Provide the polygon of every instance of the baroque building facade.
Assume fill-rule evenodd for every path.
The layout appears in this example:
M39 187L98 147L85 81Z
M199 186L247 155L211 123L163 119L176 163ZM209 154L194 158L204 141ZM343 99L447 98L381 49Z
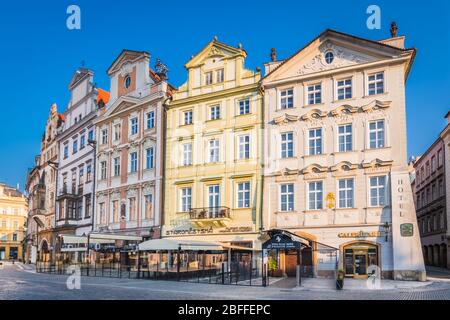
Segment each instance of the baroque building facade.
M73 248L62 248L62 235L73 235L80 236L89 234L93 229L94 206L94 182L95 150L96 146L94 142L95 136L95 127L93 123L97 116L97 107L99 103L102 107L109 99L109 93L95 86L93 80L94 75L92 71L83 67L78 69L74 74L69 85L71 96L70 101L64 114L65 120L64 125L60 128L57 138L59 157L57 187L57 201L55 231L58 235L56 251L60 253ZM76 258L82 258L75 252Z
M266 64L266 75L262 82L265 94L265 125L264 216L265 228L287 230L300 236L338 249L339 268L349 277L367 278L371 266L377 266L383 277L399 279L424 279L425 275L407 166L406 151L405 84L415 56L415 49L404 49L404 37L393 37L383 41L372 41L331 30L327 30L285 61L276 61L276 52L272 50L272 61ZM287 270L296 260L288 259L289 252L283 252L278 256L281 267ZM324 258L313 252L310 258L315 266ZM320 266L310 272L320 276Z
M0 183L0 261L5 260L18 260L22 261L24 259L23 244L25 237L25 228L27 220L28 206L26 197L16 189Z
M448 268L450 267L450 261L448 255L448 248L450 236L449 230L448 187L448 156L449 140L445 141L450 125L447 125L438 138L420 158L414 163L415 175L415 179L413 185L415 196L417 215L421 238L424 260L427 265ZM450 117L446 117L450 122Z
M28 173L26 190L29 198L29 206L27 232L27 251L26 256L31 262L36 262L36 260L49 262L55 258L54 252L57 234L54 232L55 224L56 185L57 175L58 151L56 137L59 130L64 123L64 116L58 112L56 104L53 104L50 109L44 133L42 137L40 155L35 158L36 162L34 168Z
M163 237L183 239L217 241L253 248L256 246L261 225L262 169L262 97L259 83L261 76L259 70L254 72L245 68L244 63L248 53L239 45L235 47L222 43L216 38L209 43L185 65L188 75L187 80L174 94L167 107L167 123L165 165L165 192Z
M97 182L94 232L139 236L145 238L160 237L162 205L163 163L164 111L163 105L170 96L172 88L166 80L166 69L161 63L157 63L158 74L150 68L150 53L124 50L117 58L108 70L111 83L109 104L99 110L99 116L94 122L96 127L97 155L96 178Z

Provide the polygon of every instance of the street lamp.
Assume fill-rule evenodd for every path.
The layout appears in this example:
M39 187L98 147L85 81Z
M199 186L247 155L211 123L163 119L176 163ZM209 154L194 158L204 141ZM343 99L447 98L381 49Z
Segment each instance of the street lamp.
M388 238L391 228L391 224L390 226L389 222L385 222L385 224L383 225L385 236L385 241L388 242Z

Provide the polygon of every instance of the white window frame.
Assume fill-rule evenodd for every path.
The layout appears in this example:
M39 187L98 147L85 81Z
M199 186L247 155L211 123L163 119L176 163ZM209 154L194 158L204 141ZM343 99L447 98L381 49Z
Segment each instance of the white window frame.
M237 188L236 201L236 207L239 209L247 209L251 207L251 185L250 181L244 181L242 182L238 182L236 188Z
M120 157L114 157L113 160L114 171L113 174L114 172L114 177L119 177L120 175L120 164L121 166L120 160L121 162ZM117 162L115 161L118 160Z
M134 136L138 134L139 130L139 120L137 116L130 118L130 136ZM135 123L132 122L136 121L135 122Z
M101 132L102 138L101 136L101 141L102 143L100 144L104 145L108 144L108 129L103 129Z
M193 110L191 109L189 110L187 110L183 111L183 125L192 125L193 123Z
M323 104L322 88L323 90L322 83L313 83L315 84L311 84L307 85L306 90L307 105L312 105ZM312 95L312 100L311 98Z
M324 144L323 138L324 132L323 128L312 128L308 130L308 155L313 155L311 156L318 155L322 155L324 152L323 148ZM314 132L314 136L312 138L311 135L312 132ZM318 133L320 130L320 136L317 135L317 131ZM311 143L315 144L313 145L315 146L311 146ZM320 147L320 151L319 153L319 149ZM320 142L320 144L317 143Z
M193 163L193 156L192 152L193 146L192 142L188 143L183 144L183 165L186 166L191 166Z
M344 178L346 179L341 179L337 180L337 191L338 199L337 204L338 202L338 208L343 209L348 209L355 208L355 179L353 178ZM352 187L348 186L350 181L352 182ZM344 182L344 186L342 188L341 186L341 182ZM341 197L341 192L343 192L345 197ZM344 205L341 205L341 201L344 201ZM351 201L351 205L349 205L349 201Z
M187 213L185 212L190 212L190 211L192 208L192 187L185 187L180 189L180 212Z
M244 99L239 100L239 115L246 115L251 113L250 99L248 98Z
M337 130L337 144L338 144L337 148L338 152L349 152L353 151L354 147L353 138L353 125L352 123L348 123L346 124L342 124L338 125ZM350 147L348 150L348 143L347 138L350 137ZM341 128L344 128L344 132L342 134L340 131ZM347 131L348 127L350 127L350 132ZM341 138L345 141L341 142ZM341 146L343 146L342 150Z
M135 152L131 152L129 157L130 161L130 168L129 173L137 173L138 171L138 152L134 151ZM135 159L133 159L133 157L135 154Z
M225 72L224 68L223 68L216 70L216 81L217 83L221 83L225 82Z
M312 211L319 211L324 209L324 182L322 181L310 181L312 182L308 182L308 199L307 197L308 205L308 209ZM312 206L311 195L314 195L313 205ZM319 184L321 187L320 191L318 188ZM314 186L314 188L311 187Z
M220 162L220 140L218 139L212 139L208 141L209 150L209 163L216 163Z
M100 164L100 180L106 180L107 178L107 161L101 161Z
M221 108L220 104L218 104L210 106L209 110L210 112L210 118L208 119L212 120L210 121L217 120L221 119Z
M146 169L149 170L153 170L155 167L155 151L154 147L150 147L146 149Z
M386 120L384 119L379 119L377 120L370 121L369 120L367 130L368 128L368 145L369 149L377 149L384 148L387 146L386 141ZM372 147L372 139L371 134L375 132L375 147ZM372 123L373 124L377 125L375 129L371 129L371 127ZM379 123L383 123L383 127L381 130L379 127ZM382 140L381 140L379 136L380 132L382 133ZM380 141L382 141L382 145L381 143L380 145Z
M289 132L284 132L280 134L280 158L285 159L293 158L295 155L294 134L293 130ZM293 139L289 139L289 135L291 135ZM291 151L292 155L289 155L289 151ZM283 141L284 137L285 136L286 136L285 141ZM282 149L284 148L285 150Z
M371 176L368 178L369 204L370 207L383 207L388 205L388 176L386 175L382 175L380 176ZM373 203L372 190L375 189L377 194L376 197L376 201L377 202ZM382 178L383 178L385 183L384 185L380 185L378 181ZM373 186L372 185L372 179L377 179L377 185ZM384 198L384 203L381 202L381 196L385 197ZM382 194L381 192L384 188L384 192Z
M155 111L149 111L147 114L147 129L154 129L155 127Z
M353 97L353 80L351 77L349 78L336 79L336 100L340 101L343 100L352 99ZM343 89L343 97L341 97L339 91ZM351 94L348 98L347 94ZM350 83L349 84L346 82L350 81Z
M295 211L295 185L292 183L288 183L286 184L281 184L279 188L280 196L279 201L280 205L279 210L280 208L280 212L291 212ZM283 189L285 186L286 190L284 192ZM288 190L291 189L288 187L292 187L292 191ZM285 201L282 199L285 198Z
M292 87L290 88L288 88L280 90L279 94L280 108L281 110L290 109L294 108L294 88Z
M367 95L370 96L387 93L386 92L385 72L383 71L378 71L380 72L376 72L367 74ZM382 83L383 87L382 93L378 91L378 83ZM371 91L370 87L373 83L375 86L375 91L371 93ZM382 79L377 79L380 74L382 75ZM370 79L371 77L375 77L375 79L371 80Z
M206 72L205 73L205 85L212 85L213 83L213 73L212 71L208 71Z
M243 160L250 159L251 155L251 138L250 134L243 134L245 135L241 135L238 137L239 147L239 151L238 149L239 155L239 160Z

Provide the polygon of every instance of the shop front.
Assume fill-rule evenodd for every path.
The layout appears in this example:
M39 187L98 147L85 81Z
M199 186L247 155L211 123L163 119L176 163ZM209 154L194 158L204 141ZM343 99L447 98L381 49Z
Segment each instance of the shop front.
M367 279L371 273L375 272L374 267L380 267L379 258L379 249L378 245L367 242L356 242L347 245L343 247L344 265L344 269L346 277L351 277L357 279Z

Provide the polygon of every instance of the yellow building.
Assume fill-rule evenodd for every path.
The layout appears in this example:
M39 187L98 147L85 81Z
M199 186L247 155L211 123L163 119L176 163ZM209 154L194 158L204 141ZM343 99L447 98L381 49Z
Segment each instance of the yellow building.
M259 69L255 72L244 68L244 62L247 54L241 45L233 47L220 42L215 38L185 65L188 72L188 80L174 94L167 108L166 150L164 224L162 237L180 238L194 240L219 241L239 246L254 247L257 242L261 225L262 169L262 97L259 84L261 76Z
M27 201L23 194L15 189L0 183L0 260L22 260L23 257L22 242L24 238L25 227L27 216Z

